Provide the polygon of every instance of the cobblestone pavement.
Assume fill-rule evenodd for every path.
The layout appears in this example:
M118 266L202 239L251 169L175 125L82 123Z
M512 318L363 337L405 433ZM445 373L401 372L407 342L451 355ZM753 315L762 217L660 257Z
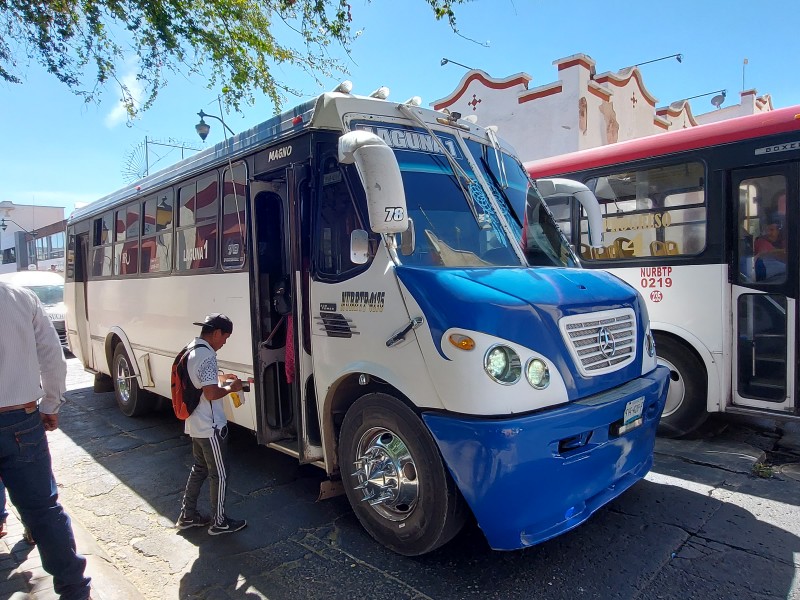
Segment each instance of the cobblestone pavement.
M93 394L90 378L73 358L70 362L68 405L63 410L60 431L48 434L62 501L75 522L88 532L106 560L146 599L331 599L584 598L800 599L800 484L790 465L800 462L800 436L795 428L784 435L734 426L711 440L680 442L659 440L655 468L649 476L573 532L521 552L491 552L477 527L470 523L453 542L427 556L413 559L397 556L376 544L360 527L344 497L316 502L323 473L313 466L298 466L295 460L257 445L249 433L237 430L231 441L228 513L249 520L248 528L234 535L211 537L201 528L179 532L173 527L190 464L189 445L180 425L168 411L130 420L117 410L112 393ZM7 551L25 553L20 531L11 531L0 554L9 576L38 581L34 553L27 554L30 562L11 570ZM546 481L532 484L530 494Z

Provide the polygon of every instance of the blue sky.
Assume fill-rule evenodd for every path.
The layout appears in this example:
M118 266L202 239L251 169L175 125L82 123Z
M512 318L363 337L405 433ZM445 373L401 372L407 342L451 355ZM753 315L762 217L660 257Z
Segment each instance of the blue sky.
M466 71L455 64L440 66L441 57L483 70L496 79L524 71L532 76L531 88L557 80L554 60L581 52L594 58L598 74L675 53L683 54L683 63L670 59L640 67L645 85L662 106L679 99L727 88L727 105L737 103L742 86L743 59L747 58L744 87L771 94L775 108L800 104L800 37L796 32L797 0L772 0L763 4L734 0L724 4L702 0L662 2L598 1L478 0L457 8L459 35L453 34L445 22L436 22L425 0L351 0L353 31L361 31L349 56L335 49L331 52L345 60L349 75L322 79L322 86L306 76L287 69L276 71L276 76L306 95L288 99L285 108L333 87L342 79L352 79L355 93L367 94L383 84L391 89L390 99L401 101L418 94L426 106L452 92ZM217 92L206 88L205 81L174 75L152 108L131 124L126 124L114 88L108 88L99 104L86 104L34 63L23 70L23 85L0 84L3 143L2 158L5 183L0 199L20 204L64 206L68 216L76 202L90 202L126 185L125 165L145 139L202 146L194 130L199 109L218 116ZM236 133L270 117L275 110L268 100L260 96L256 103L224 118ZM149 144L151 172L180 159L180 151ZM223 141L222 124L212 119L207 145ZM712 109L708 97L691 101L694 114ZM130 69L122 65L120 76L130 75Z

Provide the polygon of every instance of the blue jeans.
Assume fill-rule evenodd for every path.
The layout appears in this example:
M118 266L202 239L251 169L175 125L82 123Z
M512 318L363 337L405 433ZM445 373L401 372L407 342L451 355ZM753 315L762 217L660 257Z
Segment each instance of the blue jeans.
M0 478L0 522L5 522L8 516L8 513L6 509L6 495L5 486Z
M54 590L64 600L86 600L90 593L90 579L84 576L86 559L76 553L76 546L69 518L59 503L56 485L51 468L51 460L45 432L39 412L27 413L24 409L0 413L0 475L11 500L17 509L25 526L29 529L38 546L43 568L53 576Z

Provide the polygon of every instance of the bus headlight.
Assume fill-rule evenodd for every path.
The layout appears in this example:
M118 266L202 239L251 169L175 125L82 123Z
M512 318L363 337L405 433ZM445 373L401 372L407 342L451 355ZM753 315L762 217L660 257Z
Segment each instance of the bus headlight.
M510 385L515 383L520 379L522 370L520 358L514 350L506 346L499 345L493 347L486 353L484 361L484 367L487 374L494 380L499 383L506 385Z
M546 363L540 359L534 358L528 361L525 371L526 377L530 385L536 389L543 389L547 388L550 382L550 376L549 369Z

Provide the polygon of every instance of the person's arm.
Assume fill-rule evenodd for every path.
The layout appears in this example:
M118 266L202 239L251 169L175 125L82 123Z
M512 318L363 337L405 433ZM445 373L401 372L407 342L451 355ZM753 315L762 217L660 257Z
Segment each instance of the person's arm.
M223 398L230 393L240 391L242 390L242 382L236 375L228 375L227 379L233 379L233 381L224 385L216 384L211 384L203 386L203 393L206 399L213 401Z
M33 326L36 343L36 348L44 395L39 406L40 414L46 430L51 431L58 428L58 411L65 400L63 396L66 390L66 377L67 367L62 348L56 331L51 321L44 311L40 301L35 297L35 306L33 318Z

